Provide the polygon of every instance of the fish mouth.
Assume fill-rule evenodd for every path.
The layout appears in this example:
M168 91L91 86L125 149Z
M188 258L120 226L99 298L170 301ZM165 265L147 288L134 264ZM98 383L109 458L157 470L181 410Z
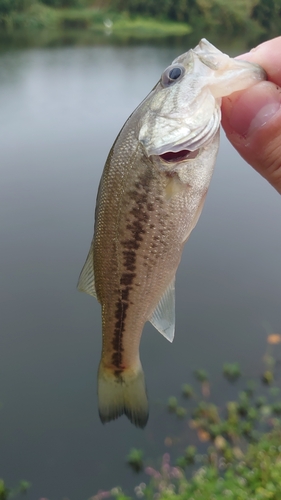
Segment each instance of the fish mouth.
M187 159L192 159L196 158L199 153L199 150L192 151L190 150L181 150L176 152L170 151L169 151L158 156L167 163L175 163L180 162Z

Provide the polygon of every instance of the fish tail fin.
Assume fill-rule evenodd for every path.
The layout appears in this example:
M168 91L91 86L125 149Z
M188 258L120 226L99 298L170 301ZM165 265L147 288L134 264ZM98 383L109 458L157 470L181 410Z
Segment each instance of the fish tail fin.
M99 413L102 424L118 418L124 413L136 427L144 428L147 422L149 413L144 374L140 362L137 370L127 369L119 371L106 368L101 361L99 368L98 377L98 387Z

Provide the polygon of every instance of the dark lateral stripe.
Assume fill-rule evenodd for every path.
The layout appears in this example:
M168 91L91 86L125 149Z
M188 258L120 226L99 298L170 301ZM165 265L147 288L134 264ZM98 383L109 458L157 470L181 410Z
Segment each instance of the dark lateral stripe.
M115 317L117 320L115 324L114 334L113 335L112 346L114 351L112 355L112 365L119 369L122 367L122 358L123 346L122 339L125 326L126 313L129 304L123 300L119 298L116 303Z
M147 171L136 181L133 189L128 194L134 203L129 213L130 220L126 227L130 234L126 240L120 241L123 248L123 272L120 278L120 290L121 296L116 303L115 316L116 320L113 336L112 344L113 350L112 359L112 363L118 373L124 369L122 365L123 357L123 335L125 328L125 322L129 305L129 297L136 274L135 272L136 266L137 251L146 232L146 225L149 221L150 216L148 212L152 211L153 207L148 201L149 190L152 178L152 174Z

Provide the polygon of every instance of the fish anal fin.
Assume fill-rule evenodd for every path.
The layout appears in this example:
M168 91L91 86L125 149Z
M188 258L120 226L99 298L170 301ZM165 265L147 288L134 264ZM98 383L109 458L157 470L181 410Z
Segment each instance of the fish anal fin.
M78 284L77 286L78 290L89 294L97 298L95 287L94 271L93 262L93 243L92 243L86 260L79 277Z
M161 297L159 302L157 306L153 312L149 320L154 327L170 342L172 342L174 338L175 324L175 276Z

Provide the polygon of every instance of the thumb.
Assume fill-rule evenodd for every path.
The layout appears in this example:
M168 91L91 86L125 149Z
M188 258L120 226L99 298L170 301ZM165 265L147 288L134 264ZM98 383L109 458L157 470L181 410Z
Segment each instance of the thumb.
M223 99L222 106L222 124L228 138L243 158L271 183L274 188L281 194L281 88L269 81L263 81L244 91L237 92Z

